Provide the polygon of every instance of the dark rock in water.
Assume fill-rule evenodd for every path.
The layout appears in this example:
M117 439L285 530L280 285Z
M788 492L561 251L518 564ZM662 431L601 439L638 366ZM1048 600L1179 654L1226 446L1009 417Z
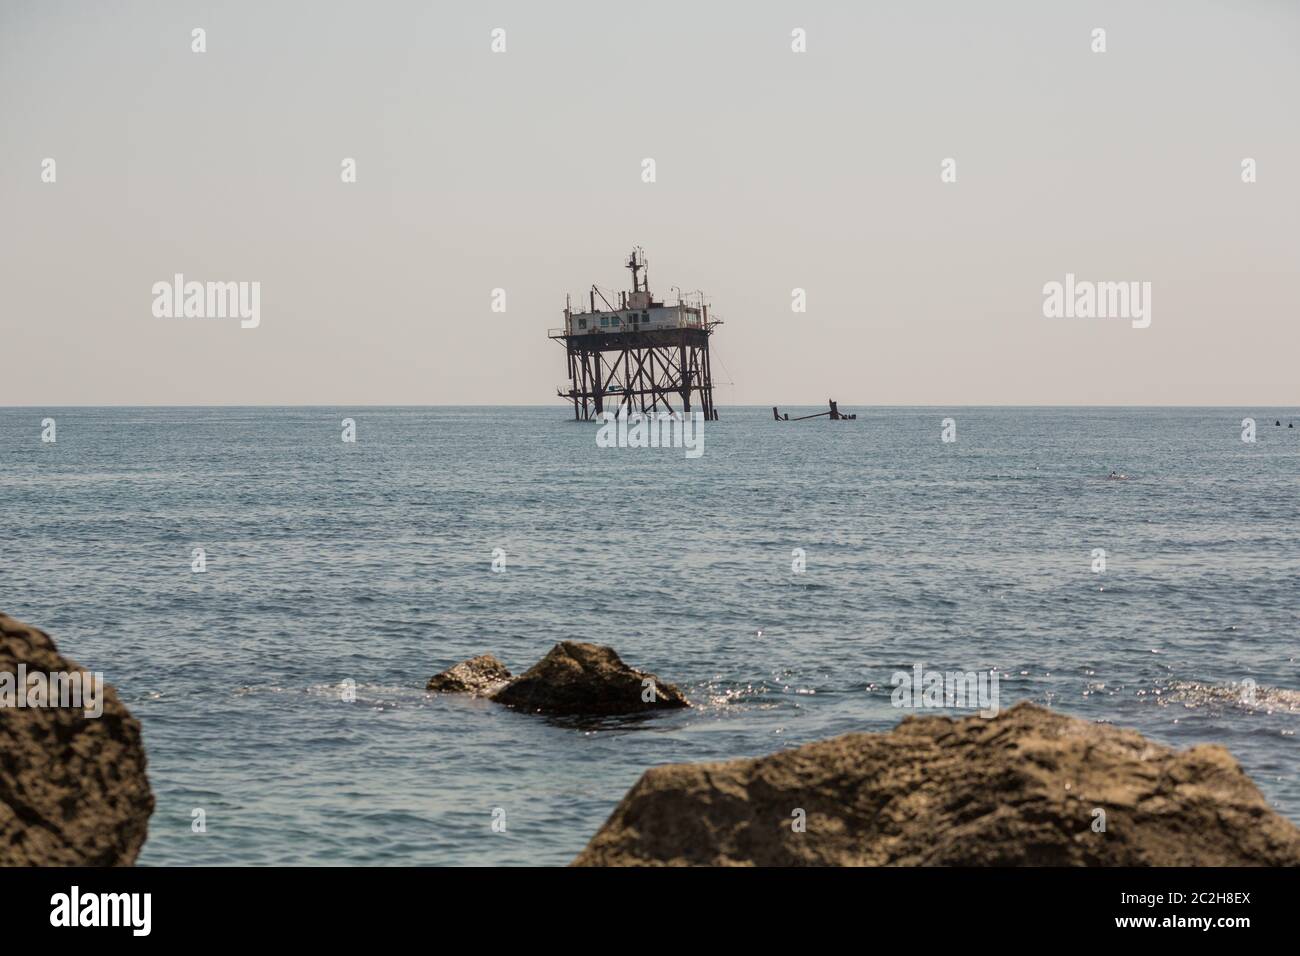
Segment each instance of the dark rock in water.
M522 675L512 678L508 668L492 655L486 654L469 659L431 678L426 686L429 691L484 696L508 706L531 712L560 716L607 716L639 714L659 709L690 706L677 687L624 664L613 649L605 646L576 642L562 642L551 649L545 657Z
M61 656L47 634L0 613L0 811L0 866L112 866L133 864L144 842L154 801L145 772L146 762L139 724L122 705L112 687L102 684L102 697L94 704L83 695L79 706L59 706L57 690L45 701L26 693L22 700L28 706L17 706L18 695L33 686L32 675L42 675L36 683L67 674L81 674L85 690L93 694L95 684L85 669ZM25 665L25 681L18 681L19 665Z
M530 712L558 715L602 715L631 714L658 709L688 707L689 703L676 687L660 680L654 675L637 670L624 664L612 648L593 644L565 641L552 648L543 659L491 696L495 701Z
M755 759L663 766L648 770L627 794L573 865L875 865L1300 866L1300 830L1270 807L1227 750L1212 744L1176 751L1150 741L1137 732L1060 715L1026 702L992 718L908 717L890 733L849 734ZM804 833L794 825L804 816Z
M492 654L483 654L464 661L429 679L426 690L444 693L468 693L478 696L487 696L500 689L511 677L509 670Z

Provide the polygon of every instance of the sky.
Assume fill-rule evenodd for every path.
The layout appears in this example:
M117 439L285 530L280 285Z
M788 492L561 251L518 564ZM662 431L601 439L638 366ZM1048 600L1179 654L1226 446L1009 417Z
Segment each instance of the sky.
M634 244L645 248L654 292L703 289L722 324L711 342L719 404L961 405L1297 405L1300 362L1300 5L1290 0L1091 2L698 3L187 2L77 3L0 0L0 405L178 405L552 404L566 373L563 349L545 335L561 323L566 293L631 287L623 263ZM260 323L155 316L153 286L180 273L189 281L260 282ZM1118 318L1046 318L1044 284L1077 280L1151 283L1149 327ZM356 160L356 182L343 182L343 159ZM806 312L792 311L793 289L805 290ZM206 52L193 52L193 29L205 30ZM505 289L505 312L492 311L494 289ZM643 181L643 159L655 160L655 181ZM1255 182L1242 182L1246 158L1255 161Z

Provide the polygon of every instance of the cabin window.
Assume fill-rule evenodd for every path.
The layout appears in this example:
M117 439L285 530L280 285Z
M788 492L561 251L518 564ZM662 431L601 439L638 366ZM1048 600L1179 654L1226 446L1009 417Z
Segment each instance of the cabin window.
M601 327L608 327L608 317L601 317Z
M587 329L587 321L584 317L579 320L579 329Z

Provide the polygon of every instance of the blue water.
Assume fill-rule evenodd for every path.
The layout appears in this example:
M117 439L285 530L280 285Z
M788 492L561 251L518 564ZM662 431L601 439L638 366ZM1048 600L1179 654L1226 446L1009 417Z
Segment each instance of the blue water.
M772 423L768 409L725 407L694 461L678 449L597 449L594 425L575 424L562 409L0 409L0 610L48 630L66 655L106 676L142 723L157 804L142 864L565 864L580 850L642 771L653 764L755 755L847 731L890 729L905 713L890 704L891 674L919 662L934 670L1000 670L1002 706L1024 697L1082 717L1130 726L1171 745L1225 744L1281 812L1300 822L1300 679L1297 668L1300 578L1300 430L1294 409L861 409L858 422ZM629 661L680 685L697 707L632 724L569 726L473 700L425 695L426 678L460 659L491 650L518 673L566 637L611 644ZM1241 418L1258 419L1258 443L1241 442ZM57 443L41 444L41 418L57 419ZM358 442L340 441L342 417L357 420ZM956 418L957 442L940 442L940 420ZM206 549L207 572L191 573L191 548ZM1093 548L1107 550L1107 571L1092 573ZM792 549L806 550L806 573L792 573ZM205 811L207 833L191 832L193 810ZM493 548L505 549L506 571L492 572ZM506 832L493 832L493 809L505 810ZM1252 706L1239 690L1247 679L1258 687ZM358 700L344 703L340 688L350 678Z

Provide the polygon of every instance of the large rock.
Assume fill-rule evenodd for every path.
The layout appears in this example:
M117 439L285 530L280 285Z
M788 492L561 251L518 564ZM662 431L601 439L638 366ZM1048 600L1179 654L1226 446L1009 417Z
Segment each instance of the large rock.
M676 687L660 680L655 675L628 667L611 647L565 640L554 646L542 660L493 695L495 701L530 712L558 715L615 715L689 706L688 701Z
M478 696L488 696L501 688L511 677L509 670L493 654L483 654L464 661L429 679L426 689L433 692L446 693L467 693Z
M675 686L624 664L612 648L594 644L566 641L554 646L544 658L523 674L512 679L504 665L489 653L469 659L430 679L426 689L439 692L469 692L529 712L557 715L594 716L633 714L659 709L686 707L690 704Z
M126 710L111 687L104 684L101 716L88 716L85 707L14 706L14 697L0 698L0 866L44 866L59 865L112 866L133 864L144 842L154 801L145 772L146 764L139 723ZM82 667L62 657L47 634L0 613L0 675L9 675L6 690L14 693L21 664L28 676L84 672Z
M1271 809L1226 749L1206 744L1178 752L1147 740L1139 732L1087 722L1022 703L994 718L909 717L890 733L845 735L763 757L709 764L668 765L646 771L573 864L580 865L1015 865L1194 866L1300 865L1300 830ZM799 810L806 812L806 833L792 827ZM1105 832L1095 832L1096 810L1104 811Z

